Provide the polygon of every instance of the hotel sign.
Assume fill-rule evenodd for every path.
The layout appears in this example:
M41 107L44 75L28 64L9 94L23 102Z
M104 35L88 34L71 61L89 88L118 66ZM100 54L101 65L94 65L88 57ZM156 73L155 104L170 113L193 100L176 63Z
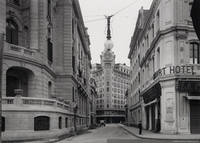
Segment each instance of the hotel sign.
M155 78L160 77L166 75L166 73L173 74L177 74L181 73L192 74L192 75L196 74L194 71L194 66L172 66L168 67L165 67L156 71L153 75L153 79L157 79Z
M178 86L179 93L180 92L200 92L200 81L179 81Z

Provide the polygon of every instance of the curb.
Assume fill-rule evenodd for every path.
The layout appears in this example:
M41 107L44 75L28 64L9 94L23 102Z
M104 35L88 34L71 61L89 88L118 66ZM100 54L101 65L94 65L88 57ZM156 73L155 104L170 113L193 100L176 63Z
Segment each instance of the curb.
M144 137L140 136L135 134L124 127L118 124L118 126L119 126L134 136L141 139L145 139L156 140L164 140L177 141L175 140L184 141L182 140L191 141L200 141L200 139L177 139L163 138L158 138Z

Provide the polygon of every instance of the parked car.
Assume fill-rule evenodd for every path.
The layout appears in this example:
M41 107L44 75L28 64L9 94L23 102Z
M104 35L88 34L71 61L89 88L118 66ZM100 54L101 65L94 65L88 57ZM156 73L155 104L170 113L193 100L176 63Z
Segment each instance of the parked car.
M105 120L100 120L99 126L102 126L102 124L105 128Z

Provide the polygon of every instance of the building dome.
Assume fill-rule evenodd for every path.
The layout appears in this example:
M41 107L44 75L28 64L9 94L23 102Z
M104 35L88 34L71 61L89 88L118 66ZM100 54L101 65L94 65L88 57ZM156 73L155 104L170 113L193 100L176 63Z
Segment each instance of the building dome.
M111 50L113 48L114 44L111 40L106 40L104 44L104 45L107 50Z

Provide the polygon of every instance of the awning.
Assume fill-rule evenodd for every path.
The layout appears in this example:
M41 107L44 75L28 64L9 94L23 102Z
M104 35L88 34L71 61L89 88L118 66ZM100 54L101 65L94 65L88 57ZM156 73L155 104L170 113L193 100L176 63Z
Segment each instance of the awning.
M144 105L145 106L147 106L157 102L159 100L156 99Z
M200 96L184 96L189 100L200 100Z

